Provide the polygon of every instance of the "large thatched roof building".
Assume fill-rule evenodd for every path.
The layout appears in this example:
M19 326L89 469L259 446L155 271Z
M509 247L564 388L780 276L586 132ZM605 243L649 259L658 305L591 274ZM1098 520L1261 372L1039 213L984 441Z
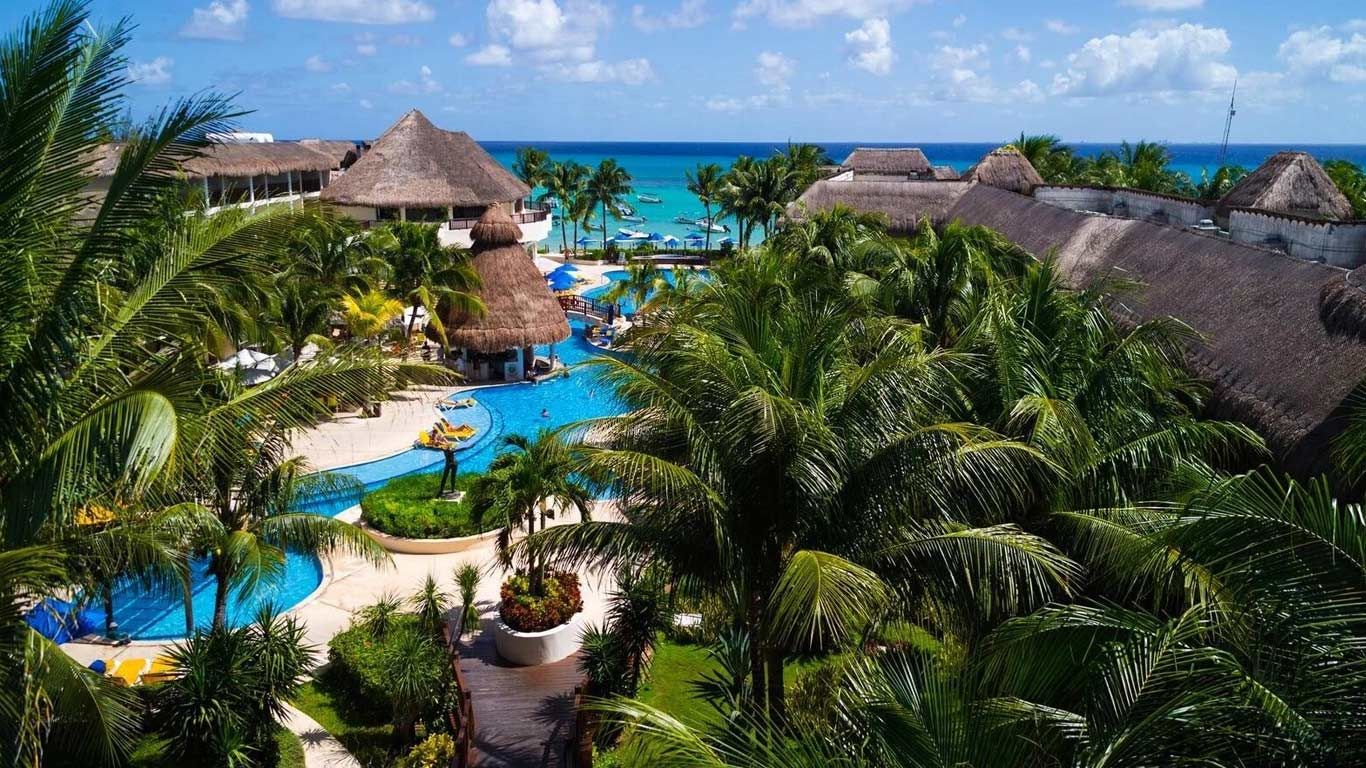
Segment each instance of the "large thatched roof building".
M1366 267L1356 273L1287 255L1290 249L1239 240L1238 234L1200 232L1191 226L1076 210L1029 195L1047 190L1023 156L1008 152L990 154L959 182L902 181L894 182L820 180L805 192L790 212L795 217L841 204L887 216L892 233L908 233L923 216L941 224L952 220L993 228L1036 255L1054 254L1070 283L1081 288L1115 276L1139 283L1138 290L1114 297L1115 312L1135 322L1172 315L1190 325L1204 337L1188 349L1191 369L1212 385L1212 414L1244 421L1262 433L1287 468L1304 476L1327 468L1330 441L1343 427L1345 404L1366 373ZM1314 206L1328 214L1342 213L1336 190L1321 187L1317 165L1283 152L1252 176L1253 184L1238 191L1240 204ZM1284 213L1252 211L1256 217L1283 221ZM1357 224L1319 221L1318 227L1349 229ZM1244 207L1234 207L1234 217L1249 215Z
M1248 208L1271 213L1279 213L1318 219L1343 220L1352 218L1353 210L1351 204L1315 159L1308 153L1286 151L1275 154L1246 176L1221 199L1216 209L1216 219L1226 226L1231 210L1238 208Z
M550 212L523 202L531 190L483 149L468 134L439 128L417 109L409 111L377 139L363 157L350 168L345 176L327 189L322 198L362 221L407 220L442 222L442 242L469 247L472 243L470 232L480 216L489 206L501 206L523 230L523 242L535 242L550 234Z
M879 148L857 147L849 154L841 165L841 171L855 179L883 180L935 179L935 171L922 149L910 147L900 148Z
M1024 194L1030 194L1036 186L1044 185L1044 180L1026 157L1013 148L1003 147L992 151L984 157L963 176L964 180L971 181Z
M501 206L490 206L472 228L472 264L482 281L478 294L486 309L482 315L453 311L445 322L447 339L452 347L479 353L500 353L516 349L519 360L529 364L522 352L527 348L562 341L571 334L564 311L524 247L519 244L523 237L519 228Z

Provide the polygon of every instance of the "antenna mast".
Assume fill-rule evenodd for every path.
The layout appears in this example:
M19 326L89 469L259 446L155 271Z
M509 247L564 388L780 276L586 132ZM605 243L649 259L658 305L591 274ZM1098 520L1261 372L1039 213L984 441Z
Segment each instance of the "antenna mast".
M1227 153L1232 121L1236 113L1235 105L1237 84L1237 79L1235 78L1224 130L1218 162L1220 167L1224 166L1226 162Z

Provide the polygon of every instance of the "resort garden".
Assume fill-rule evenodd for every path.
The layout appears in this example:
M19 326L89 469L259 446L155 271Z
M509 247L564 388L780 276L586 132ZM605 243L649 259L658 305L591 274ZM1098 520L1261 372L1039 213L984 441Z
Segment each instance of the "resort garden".
M302 745L282 726L297 705L366 765L447 766L469 710L450 648L480 623L479 584L497 574L496 619L517 633L547 632L580 620L589 578L608 578L602 621L582 627L575 667L586 687L580 718L599 765L830 766L1344 766L1366 760L1366 520L1358 503L1366 422L1355 417L1337 442L1332 476L1292 479L1249 427L1208 417L1211 392L1183 366L1194 331L1174 320L1116 321L1111 300L1141 286L1068 289L1057 269L982 227L923 224L911 238L890 238L877 218L840 208L788 222L780 214L821 155L800 145L779 159L739 161L728 173L699 168L691 182L742 223L737 251L702 281L665 281L643 269L627 281L644 314L618 348L573 370L618 399L619 413L504 439L484 472L455 477L459 500L436 500L431 475L400 479L363 497L365 522L411 539L495 533L497 563L434 576L358 609L328 644L323 672L297 616L267 608L239 627L226 619L228 598L281 572L288 552L340 552L377 564L390 557L360 526L297 509L306 497L359 491L347 477L310 472L291 441L341 408L357 409L415 383L452 383L449 371L415 359L409 326L386 347L378 339L406 306L429 308L439 342L446 308L477 316L479 282L465 254L440 248L419 224L368 233L311 206L208 212L175 171L240 113L214 95L177 102L130 133L107 193L90 196L91 157L122 111L127 27L89 28L83 3L58 1L0 46L0 749L7 765L301 765ZM186 636L136 688L83 666L24 621L34 604L58 594L99 602L124 579L179 595L194 561L209 563L216 610L207 624L187 614ZM280 373L252 387L213 363L243 341L291 353ZM630 181L601 167L582 192L599 210ZM330 317L340 307L350 332L333 334ZM482 233L512 225L490 212Z

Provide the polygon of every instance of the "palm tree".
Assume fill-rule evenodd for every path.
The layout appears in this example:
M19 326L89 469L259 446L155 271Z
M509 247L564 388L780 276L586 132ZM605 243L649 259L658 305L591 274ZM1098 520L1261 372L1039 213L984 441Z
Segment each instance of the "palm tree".
M605 359L591 362L633 410L627 415L586 424L593 443L580 447L580 471L624 498L621 521L594 521L542 530L529 539L533 548L566 565L650 565L658 566L679 593L721 599L752 639L750 671L757 706L783 717L783 660L788 651L846 643L888 605L887 587L867 566L913 562L921 593L944 613L969 609L951 586L960 567L980 578L1001 609L1035 606L1068 586L1078 571L1050 545L1009 525L974 527L950 523L964 508L995 509L1022 490L1025 478L1041 469L1034 451L981 429L962 429L937 404L955 401L955 369L967 362L938 351L924 352L890 325L864 322L855 304L807 294L785 278L790 263L783 254L762 251L719 272L716 283L657 332L632 345L635 360Z
M821 146L808 143L789 144L781 156L792 176L794 189L799 193L820 178L823 168L834 165L833 161Z
M591 233L595 231L593 224L593 216L595 205L595 201L585 188L581 190L568 201L564 203L567 216L573 224L573 241L577 249L579 227L582 222L587 233ZM606 240L606 229L604 225L602 228L604 245Z
M369 339L378 335L394 320L400 317L405 309L403 303L381 292L373 290L360 295L347 295L342 298L342 309L343 317L351 334L357 338Z
M567 161L562 163L555 163L550 170L547 183L548 193L558 199L561 205L559 218L562 240L562 252L569 252L566 234L566 219L571 209L572 203L583 193L588 177L588 168L574 161Z
M1221 165L1211 176L1206 169L1202 171L1201 181L1194 186L1193 193L1197 200L1214 201L1221 199L1225 195L1246 176L1248 172L1246 168L1236 165Z
M755 226L763 226L766 237L775 228L778 217L783 214L786 204L795 198L794 176L783 157L779 156L764 161L744 163L737 161L728 174L728 183L723 204L723 211L735 217L740 223L740 243L742 248L747 248Z
M287 549L318 555L334 550L358 555L375 564L389 563L387 552L356 526L334 518L297 511L301 501L317 495L352 491L353 482L328 473L310 473L303 458L289 456L289 442L282 430L245 424L236 426L220 425L196 453L192 469L181 478L179 491L187 500L209 509L219 522L215 534L197 543L197 548L209 557L209 571L215 579L213 628L226 628L228 597L233 590L246 595L282 571Z
M385 228L392 237L392 246L386 249L385 257L388 264L387 284L390 294L414 307L428 309L428 326L444 341L444 329L439 310L445 309L481 315L485 309L477 294L481 279L467 256L440 244L437 226L414 222L392 222ZM409 344L416 319L416 311L409 316L405 331L405 347Z
M622 198L630 193L632 179L629 173L613 159L609 158L602 161L591 173L587 181L586 194L601 209L601 221L603 226L605 246L610 248L610 242L606 237L609 209L613 209L621 203Z
M685 171L687 189L698 198L704 207L706 220L712 222L712 204L720 202L724 187L724 170L716 163L702 164L698 163L694 171ZM710 252L711 228L707 227L705 234L705 249Z
M478 478L470 491L471 515L480 520L490 516L507 521L498 536L498 550L504 563L510 565L514 557L512 538L514 529L524 528L529 536L537 531L537 522L543 530L555 506L566 512L571 507L579 511L582 520L589 519L594 495L589 487L574 476L570 449L557 434L543 429L534 440L516 434L505 437L502 445L510 449L498 455L490 465L489 470ZM525 563L533 593L542 595L546 565L545 558L533 545L525 549Z
M616 303L625 298L630 297L638 311L643 308L652 294L664 289L668 284L663 271L651 263L628 265L626 279L614 281L602 299L609 303Z
M387 268L379 250L388 240L379 233L362 231L357 223L347 218L322 213L310 219L291 234L290 251L293 258L286 271L293 275L313 280L335 296L351 293L363 293L376 285L378 277Z
M1338 159L1326 161L1323 166L1325 171L1352 205L1355 219L1366 219L1366 172L1359 166L1349 161Z
M433 576L429 572L421 589L411 597L409 602L416 612L421 626L435 638L441 638L441 629L445 622L445 615L450 609L450 595L441 589Z
M274 296L271 305L271 323L275 325L291 353L290 361L296 364L300 359L304 347L310 343L324 349L332 344L327 334L337 305L331 293L318 283L300 279L286 273L278 277L274 286Z
M519 147L516 151L516 158L513 165L513 172L524 183L533 190L547 182L552 165L548 153L538 148L532 147Z

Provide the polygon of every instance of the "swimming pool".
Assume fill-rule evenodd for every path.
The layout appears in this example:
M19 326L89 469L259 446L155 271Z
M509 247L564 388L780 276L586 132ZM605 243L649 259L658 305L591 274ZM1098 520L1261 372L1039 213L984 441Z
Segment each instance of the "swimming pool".
M607 284L589 289L583 293L584 297L600 300L613 288L613 284L627 279L629 275L628 270L612 270L604 273L604 277L611 281ZM636 310L635 302L633 297L628 296L620 299L617 303L621 312L626 315L633 315ZM671 285L675 282L673 269L660 269L663 279ZM699 269L694 272L700 279L707 280L710 276L709 270ZM653 295L652 291L647 300Z
M537 384L518 383L468 390L465 395L476 399L476 407L447 411L446 418L455 423L468 423L480 431L467 447L456 453L461 472L484 472L502 448L502 437L513 434L532 436L541 428L552 428L590 418L617 414L623 410L612 391L601 385L596 376L586 369ZM171 639L185 636L185 617L181 596L147 592L134 584L125 584L115 591L114 606L120 632L139 640ZM263 603L270 602L283 609L292 608L311 594L323 581L322 566L316 557L290 552L280 577L261 584L251 596L235 595L229 602L229 624L237 627L250 621ZM331 470L355 478L368 493L398 476L440 471L444 461L440 451L413 448L381 459ZM214 584L205 560L193 563L192 606L196 627L207 627L212 621ZM601 354L583 337L584 321L571 320L571 338L556 345L556 356L570 366ZM361 492L314 499L300 506L301 511L334 516L358 503ZM547 356L548 347L539 347L536 353Z

